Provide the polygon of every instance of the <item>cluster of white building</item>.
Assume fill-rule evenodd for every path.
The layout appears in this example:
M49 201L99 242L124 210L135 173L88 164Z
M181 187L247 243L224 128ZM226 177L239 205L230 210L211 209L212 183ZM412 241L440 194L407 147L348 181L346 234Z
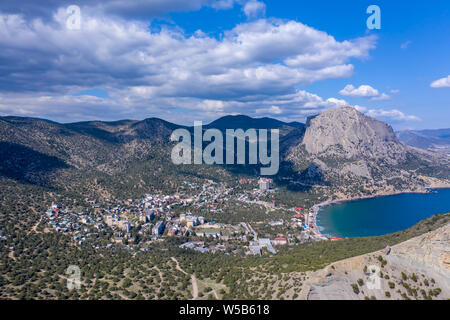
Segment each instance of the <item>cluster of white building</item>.
M194 215L188 214L180 214L180 223L181 223L185 222L187 227L192 227L196 226L200 224L204 224L205 222L205 220L203 216L200 216L198 217Z
M259 187L259 189L262 191L268 191L270 188L270 184L272 181L272 179L266 178L260 178L259 183L258 181Z
M160 235L164 232L165 226L165 225L163 221L160 221L156 223L152 229L152 234L155 235Z
M110 214L105 217L105 222L109 227L115 226L122 230L126 232L128 232L130 231L132 226L131 225L128 220L121 220L119 216L115 214Z

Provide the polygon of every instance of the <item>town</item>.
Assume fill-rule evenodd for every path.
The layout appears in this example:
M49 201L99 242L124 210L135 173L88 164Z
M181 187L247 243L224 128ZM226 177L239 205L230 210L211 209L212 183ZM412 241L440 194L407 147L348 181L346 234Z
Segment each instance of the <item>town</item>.
M96 248L118 246L135 252L139 250L145 251L153 244L175 239L181 240L179 247L188 250L213 253L221 251L227 254L245 254L249 255L276 254L278 246L293 245L310 241L339 240L335 238L328 238L320 234L315 224L314 215L315 207L307 208L298 207L287 208L272 201L263 200L267 195L279 193L278 188L271 188L272 179L267 178L253 179L240 178L234 187L226 187L211 180L205 179L202 184L183 181L179 191L172 195L154 194L147 194L141 199L102 199L101 202L95 199L85 199L91 204L91 208L85 212L76 212L72 209L53 204L44 215L46 226L62 233L70 234L77 245L92 245ZM232 210L246 210L259 213L261 219L234 222L230 223L220 221L220 217L233 214Z

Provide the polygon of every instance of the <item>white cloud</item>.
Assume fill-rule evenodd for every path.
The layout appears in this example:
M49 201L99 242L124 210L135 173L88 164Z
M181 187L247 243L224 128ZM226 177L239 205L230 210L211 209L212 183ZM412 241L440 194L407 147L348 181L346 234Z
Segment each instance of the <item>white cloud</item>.
M326 103L330 106L342 106L349 105L345 100L333 98L328 98L326 101Z
M388 95L384 93L381 94L381 95L373 97L372 99L371 97L371 100L376 101L389 100L391 97Z
M432 82L430 86L433 88L439 88L450 87L450 74L449 76L441 79L435 80L437 81Z
M398 89L392 89L391 88L390 93L395 94L399 93L401 91Z
M112 15L128 18L148 21L149 18L161 17L170 12L180 12L195 11L205 7L211 7L220 10L232 9L236 1L232 0L135 0L131 1L113 0L91 1L93 0L40 0L38 5L35 0L22 0L19 7L11 1L0 1L0 12L16 14L23 14L27 17L32 17L49 18L59 8L66 8L71 5L76 5L80 7L83 14Z
M418 121L422 120L418 117L413 115L407 115L400 111L396 109L389 110L379 109L369 109L366 114L372 117L381 118L385 118L393 120L404 121Z
M257 109L255 110L256 114L267 114L278 115L283 113L282 109L280 107L276 106L271 106L267 108L263 108Z
M375 97L379 95L379 91L368 85L362 85L356 89L353 85L349 84L343 89L339 92L341 95L355 97Z
M189 93L195 95L241 95L244 90L257 92L261 90L290 91L297 84L305 84L324 79L350 76L354 66L344 63L352 57L364 57L374 45L374 38L369 37L352 41L337 42L327 34L293 21L286 22L263 20L239 25L226 33L221 41L204 35L187 37L182 32L166 29L149 34L146 24L107 18L83 17L82 30L78 31L65 29L66 11L59 11L53 24L46 24L39 20L28 22L17 16L0 16L0 43L4 53L0 53L8 64L7 72L15 75L8 80L10 86L23 84L26 77L47 78L49 86L81 85L85 83L89 88L94 82L100 85L107 82L113 85L132 83L152 87L154 92L167 95ZM42 82L28 80L27 89L37 84ZM302 60L302 64L296 65L293 60ZM88 80L82 73L91 75ZM42 69L49 71L41 74ZM286 61L283 66L279 61ZM39 74L32 73L38 69ZM33 52L32 58L28 52Z
M158 97L148 99L133 93L127 96L123 94L124 91L114 93L117 98L113 100L89 96L51 96L31 94L14 94L0 95L0 114L47 118L62 122L83 121L97 119L109 120L128 119L143 119L149 117L158 117L176 123L190 125L196 120L210 121L227 114L244 114L256 117L275 117L284 121L305 121L307 116L317 114L327 109L349 105L370 116L386 121L420 121L419 117L412 115L407 115L398 110L370 109L357 105L352 105L341 99L331 98L325 99L315 94L303 90L299 90L292 94L272 96L255 96L240 100L217 100L177 97ZM179 108L183 109L181 114Z
M265 16L266 6L264 2L262 2L254 0L251 0L246 3L245 4L242 9L245 14L249 20L250 19L257 18Z
M367 110L367 108L362 106L356 105L352 106L358 111L362 113L365 113Z
M5 114L18 116L47 118L62 122L91 120L95 119L118 120L124 115L128 114L132 111L130 107L113 100L106 99L90 96L53 96L30 94L8 94L2 96L0 100L0 111Z
M153 97L140 87L129 91L123 90L109 92L113 99L100 98L91 96L50 96L45 94L27 93L0 95L0 113L24 116L41 117L63 122L83 121L95 119L114 120L127 118L132 119L141 119L149 117L161 117L169 121L182 124L191 124L195 120L209 121L226 114L246 114L250 116L273 116L286 121L304 121L306 116L318 113L326 109L349 104L344 100L333 98L324 99L317 95L301 90L291 94L269 96L265 95L248 96L242 99L230 99L226 100L193 98L189 97Z
M73 113L66 113L67 119L101 118L105 114L100 108L114 108L116 115L143 116L165 112L187 110L193 114L198 110L252 113L256 110L276 106L288 115L299 116L301 108L325 108L334 103L312 94L295 90L300 85L326 79L348 77L353 73L353 65L348 62L353 58L364 58L375 45L376 38L372 36L339 42L329 35L298 22L265 19L241 24L226 32L220 40L199 31L192 36L185 35L182 30L165 28L157 32L150 32L146 23L135 21L127 21L116 17L83 15L81 30L69 30L64 26L68 14L61 8L50 22L39 19L27 20L23 16L0 14L0 57L2 64L0 75L0 95L9 97L11 105L3 104L3 112L15 113L18 106L31 114L38 110L52 118L51 111L60 122L62 117L60 103ZM83 107L83 101L70 95L93 88L101 88L107 91L111 98L107 101L88 101L92 109ZM41 96L68 97L50 99L47 109L31 98ZM211 106L211 101L222 101L216 104Z
M368 116L386 121L402 122L405 121L422 121L419 117L412 115L408 115L396 109L389 110L381 109L369 109L364 106L345 104L354 108L358 111L367 115Z
M218 10L222 10L231 9L234 5L234 0L163 0L135 0L131 1L113 0L100 1L99 4L93 4L91 0L84 0L87 10L92 10L129 18L138 18L147 19L151 17L161 16L169 12L176 12L195 11L200 9L203 7L211 7Z
M369 85L362 85L357 88L350 84L343 89L339 92L341 95L355 97L360 97L371 98L371 100L376 101L387 100L391 98L390 96L384 93L379 94L381 93L376 89L374 88Z

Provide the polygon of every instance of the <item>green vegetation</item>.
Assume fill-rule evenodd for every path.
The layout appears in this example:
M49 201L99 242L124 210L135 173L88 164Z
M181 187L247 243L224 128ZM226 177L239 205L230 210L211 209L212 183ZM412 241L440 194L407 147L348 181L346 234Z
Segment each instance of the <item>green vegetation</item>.
M148 251L128 251L113 246L108 249L97 250L89 241L81 246L74 245L70 236L50 231L39 223L41 215L53 201L65 205L85 207L84 199L73 195L70 191L63 193L51 192L46 188L24 184L17 184L5 179L0 195L0 227L6 239L0 241L0 298L41 299L186 299L192 297L192 284L189 274L195 274L200 286L209 290L202 290L205 299L211 298L209 288L214 289L221 299L292 298L298 293L305 278L304 272L321 268L338 260L378 250L440 227L450 221L450 214L436 216L425 220L407 230L383 236L328 242L314 242L291 246L279 246L277 255L255 256L228 255L224 253L206 254L178 248L176 239L152 245ZM79 291L69 291L66 286L66 270L69 265L80 266L82 285ZM108 234L100 234L94 243L107 243ZM181 267L187 274L178 271L171 257L176 257ZM432 288L427 297L439 295L439 290Z

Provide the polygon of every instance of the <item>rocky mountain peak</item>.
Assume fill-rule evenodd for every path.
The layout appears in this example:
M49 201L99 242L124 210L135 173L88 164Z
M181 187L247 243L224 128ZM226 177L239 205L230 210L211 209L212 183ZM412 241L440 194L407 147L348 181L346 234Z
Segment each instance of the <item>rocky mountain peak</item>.
M403 156L405 151L404 146L400 143L391 127L385 123L365 115L354 108L349 106L327 110L316 116L308 119L306 131L302 143L309 154L315 155L324 154L335 155L350 159L362 156L373 157L377 158L382 157Z

